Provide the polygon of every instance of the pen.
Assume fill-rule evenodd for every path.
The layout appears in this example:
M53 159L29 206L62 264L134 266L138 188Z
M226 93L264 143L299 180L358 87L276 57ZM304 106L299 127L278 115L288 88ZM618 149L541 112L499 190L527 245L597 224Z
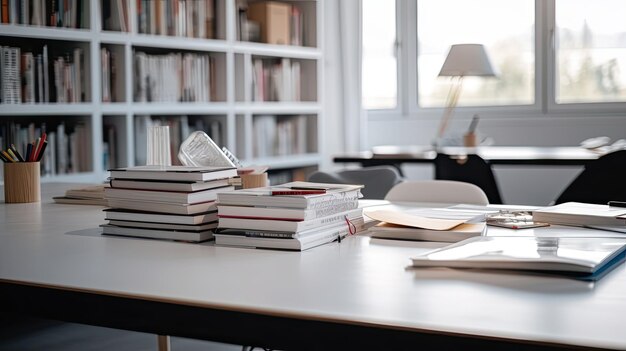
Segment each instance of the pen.
M41 161L42 158L47 145L48 145L48 142L46 141L45 140L42 144L41 149L40 147L39 153L35 161L37 162Z
M474 133L476 128L479 121L479 117L476 113L473 117L469 127L468 133Z
M608 204L608 206L613 207L619 207L626 208L626 201L609 201Z
M17 150L14 145L15 144L11 144L10 147L10 148L13 152L13 153L17 158L19 162L25 162L25 160Z

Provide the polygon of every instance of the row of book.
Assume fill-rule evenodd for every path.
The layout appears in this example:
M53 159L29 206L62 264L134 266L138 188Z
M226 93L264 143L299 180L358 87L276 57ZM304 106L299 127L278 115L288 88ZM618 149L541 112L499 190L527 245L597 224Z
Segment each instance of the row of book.
M221 1L205 0L137 0L137 20L139 32L145 34L160 35L181 36L193 38L214 38L216 31L216 5Z
M283 117L279 117L272 115L260 115L253 118L253 157L264 157L281 156L299 154L304 154L308 152L313 152L312 148L315 143L315 127L307 116L303 115Z
M115 52L113 52L106 47L102 47L100 51L101 63L101 88L102 102L119 102L124 100L125 96L117 96L124 90L122 88L124 83L124 72L118 72L118 63L122 62L123 58L118 57Z
M57 56L52 62L52 68L49 64L47 45L44 45L40 53L27 52L21 53L20 47L0 47L0 102L6 104L35 103L47 103L52 102L65 103L86 101L85 91L87 87L85 76L85 68L84 55L82 49L76 48L66 54Z
M253 101L301 101L301 69L300 62L285 58L279 60L273 59L267 59L255 58L253 62L252 89L252 95Z
M206 54L182 53L171 53L163 55L154 55L136 51L134 55L134 70L135 74L134 89L134 101L139 102L207 102L215 100L216 86L215 78L216 72L214 59Z
M23 126L18 123L11 123L0 128L0 139L7 145L14 144L17 150L21 153L26 154L27 150L27 146L30 141L37 140L35 136L47 133L48 146L45 151L41 164L41 174L45 176L51 176L61 174L66 174L90 171L92 167L91 148L86 146L91 145L90 138L90 130L84 124L78 123L67 129L65 123L59 123L54 130L44 123L38 127L33 123Z
M8 24L22 24L38 26L64 27L67 28L83 28L87 22L88 15L88 11L86 11L87 1L81 0L1 0L0 13L0 17L1 23Z

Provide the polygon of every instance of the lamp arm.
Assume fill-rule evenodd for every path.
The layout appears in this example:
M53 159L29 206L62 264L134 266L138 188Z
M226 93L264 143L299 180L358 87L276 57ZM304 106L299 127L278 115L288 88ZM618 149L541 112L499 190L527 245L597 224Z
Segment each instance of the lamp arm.
M442 138L445 131L453 114L459 99L461 91L463 76L458 76L456 81L453 84L448 94L446 101L446 108L443 115L440 123L439 130L437 136L438 140Z

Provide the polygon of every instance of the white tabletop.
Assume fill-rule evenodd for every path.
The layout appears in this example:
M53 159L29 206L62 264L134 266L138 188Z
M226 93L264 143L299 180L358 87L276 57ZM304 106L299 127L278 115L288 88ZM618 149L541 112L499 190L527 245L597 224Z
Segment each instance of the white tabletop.
M528 340L551 343L625 349L626 334L621 323L626 311L626 268L622 265L596 283L553 277L440 269L409 269L410 257L443 244L373 239L367 236L354 236L342 241L299 252L216 247L211 244L192 244L101 236L98 226L105 222L101 207L52 204L50 196L63 194L63 185L45 184L42 204L0 204L0 280L177 303L288 316L405 328ZM490 228L489 234L616 236L610 233L579 228L552 227L516 231Z

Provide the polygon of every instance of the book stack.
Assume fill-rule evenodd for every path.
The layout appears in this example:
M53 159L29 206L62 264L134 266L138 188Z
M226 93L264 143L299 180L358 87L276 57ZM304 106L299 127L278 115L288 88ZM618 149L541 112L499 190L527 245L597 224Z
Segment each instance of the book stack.
M206 241L213 238L213 230L217 227L216 198L218 192L227 192L235 189L229 183L229 178L238 176L235 167L197 167L175 166L139 166L111 170L110 187L105 189L105 196L111 208L105 210L105 218L109 223L102 225L104 234L194 242Z
M66 191L64 196L56 196L52 198L55 203L64 204L93 205L107 206L107 201L104 194L105 188L109 188L109 184L99 184L97 185L87 185L69 189Z
M292 182L281 185L268 187L238 190L231 192L218 194L218 212L219 222L215 237L217 245L294 250L304 250L343 238L347 235L356 233L363 228L362 210L358 207L361 185L327 184L304 182Z

